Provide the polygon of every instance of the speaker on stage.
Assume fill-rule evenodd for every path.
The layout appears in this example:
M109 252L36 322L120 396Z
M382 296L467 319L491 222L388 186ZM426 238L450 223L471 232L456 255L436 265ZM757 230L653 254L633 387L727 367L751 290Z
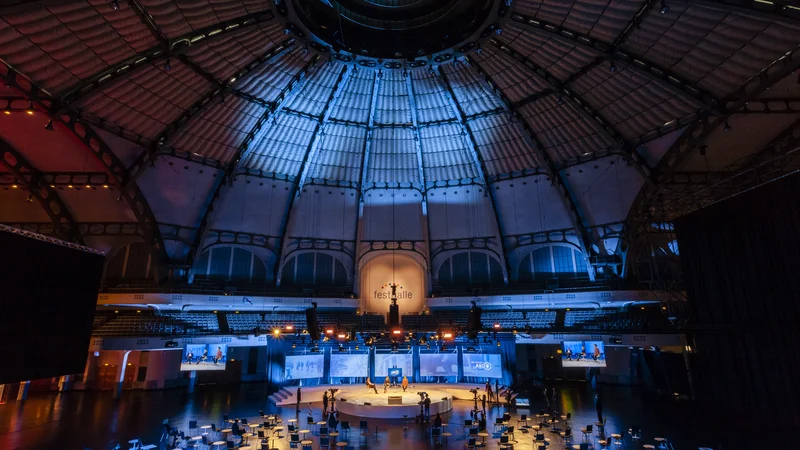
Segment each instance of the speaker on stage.
M305 313L306 315L307 327L310 337L312 341L316 341L320 340L320 331L316 307L316 303L312 303L313 307L306 309Z
M389 314L389 324L388 324L390 328L398 327L400 325L399 314L399 308L397 304L391 304Z
M482 329L481 314L481 308L477 306L475 302L472 302L472 306L468 314L467 325L467 335L469 339L473 339L477 338L478 332Z

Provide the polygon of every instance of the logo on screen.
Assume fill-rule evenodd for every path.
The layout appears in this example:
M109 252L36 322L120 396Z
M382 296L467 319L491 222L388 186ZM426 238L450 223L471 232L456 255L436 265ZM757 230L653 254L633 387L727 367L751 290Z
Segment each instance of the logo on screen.
M473 362L473 369L476 370L481 370L490 371L492 368L492 364L489 362Z

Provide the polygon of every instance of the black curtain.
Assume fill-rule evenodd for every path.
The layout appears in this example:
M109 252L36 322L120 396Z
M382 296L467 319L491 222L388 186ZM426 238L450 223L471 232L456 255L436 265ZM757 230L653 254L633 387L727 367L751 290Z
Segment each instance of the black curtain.
M711 404L716 412L750 420L757 419L761 426L796 426L800 421L800 309L800 182L800 174L794 174L687 215L675 221L675 226L688 296L696 329L692 364L697 399Z

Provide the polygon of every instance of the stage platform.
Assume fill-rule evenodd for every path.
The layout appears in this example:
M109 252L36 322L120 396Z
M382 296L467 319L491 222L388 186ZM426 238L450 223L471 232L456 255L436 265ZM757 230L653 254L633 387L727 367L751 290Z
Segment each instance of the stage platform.
M322 385L302 387L301 398L301 409L307 410L310 403L316 403L321 402L323 393L329 389L334 388L339 389L336 395L336 407L341 413L360 417L383 418L394 418L401 419L405 416L412 418L419 414L420 410L418 403L421 399L417 392L426 392L431 399L431 415L452 410L453 399L473 400L471 389L483 389L483 385L462 383L456 384L434 383L418 383L410 385L405 394L400 387L391 388L384 394L382 385L377 386L378 394L362 384L354 385ZM295 395L297 387L288 387L269 397L271 401L279 406L292 406L296 404ZM399 404L389 404L389 397L394 397Z

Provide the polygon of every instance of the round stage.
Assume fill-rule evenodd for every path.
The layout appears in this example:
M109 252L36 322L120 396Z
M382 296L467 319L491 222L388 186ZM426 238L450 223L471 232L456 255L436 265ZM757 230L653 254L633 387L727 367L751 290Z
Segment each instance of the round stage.
M417 392L426 392L431 400L430 412L432 416L451 410L453 406L453 395L443 390L435 389L428 389L410 388L404 393L401 388L390 388L386 394L383 393L383 386L378 386L378 394L363 385L353 385L340 388L336 395L336 408L341 413L354 416L374 418L394 419L413 418L420 414L420 408L419 404L420 398Z

